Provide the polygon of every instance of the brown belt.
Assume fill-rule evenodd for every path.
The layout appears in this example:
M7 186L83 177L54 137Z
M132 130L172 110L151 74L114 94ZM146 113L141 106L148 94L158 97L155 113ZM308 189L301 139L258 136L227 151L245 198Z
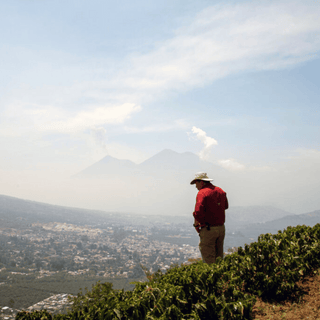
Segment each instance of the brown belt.
M212 225L208 224L206 225L200 226L200 230L204 228L207 228L210 227L208 228L213 227L222 226L225 224L221 224L217 225L219 224Z

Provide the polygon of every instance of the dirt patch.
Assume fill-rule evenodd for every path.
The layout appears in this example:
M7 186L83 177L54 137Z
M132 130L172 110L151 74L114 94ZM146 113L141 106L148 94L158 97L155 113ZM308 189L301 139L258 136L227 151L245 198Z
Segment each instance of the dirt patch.
M291 298L286 301L280 303L274 302L266 302L259 299L257 301L253 308L253 319L258 320L267 320L274 319L272 320L285 319L296 320L301 319L316 320L320 320L320 268L314 276L309 276L298 283L301 292L293 299Z

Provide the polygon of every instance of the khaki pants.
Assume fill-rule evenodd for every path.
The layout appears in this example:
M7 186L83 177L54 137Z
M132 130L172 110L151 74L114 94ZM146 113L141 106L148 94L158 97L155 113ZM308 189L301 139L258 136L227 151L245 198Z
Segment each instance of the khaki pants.
M200 238L199 248L202 256L203 261L208 264L215 263L217 257L223 258L223 247L225 235L225 226L218 226L210 227L210 231L205 228L201 229L199 234Z

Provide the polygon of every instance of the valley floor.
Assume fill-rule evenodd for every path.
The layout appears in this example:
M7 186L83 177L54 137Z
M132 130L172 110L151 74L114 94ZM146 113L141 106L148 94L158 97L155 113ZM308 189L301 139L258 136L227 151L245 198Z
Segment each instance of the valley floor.
M299 286L304 293L297 297L295 301L289 300L282 303L281 304L272 302L268 303L258 299L253 309L253 320L278 320L282 319L293 320L303 319L316 320L320 319L320 268L314 276L306 277L303 281L299 282Z

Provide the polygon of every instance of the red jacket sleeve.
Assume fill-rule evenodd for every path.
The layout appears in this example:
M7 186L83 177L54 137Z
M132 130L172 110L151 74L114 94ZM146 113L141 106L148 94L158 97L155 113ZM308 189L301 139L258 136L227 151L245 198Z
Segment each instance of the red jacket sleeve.
M194 218L199 222L202 224L205 224L205 213L204 209L205 195L199 191L196 198L196 202L195 209L193 213Z

